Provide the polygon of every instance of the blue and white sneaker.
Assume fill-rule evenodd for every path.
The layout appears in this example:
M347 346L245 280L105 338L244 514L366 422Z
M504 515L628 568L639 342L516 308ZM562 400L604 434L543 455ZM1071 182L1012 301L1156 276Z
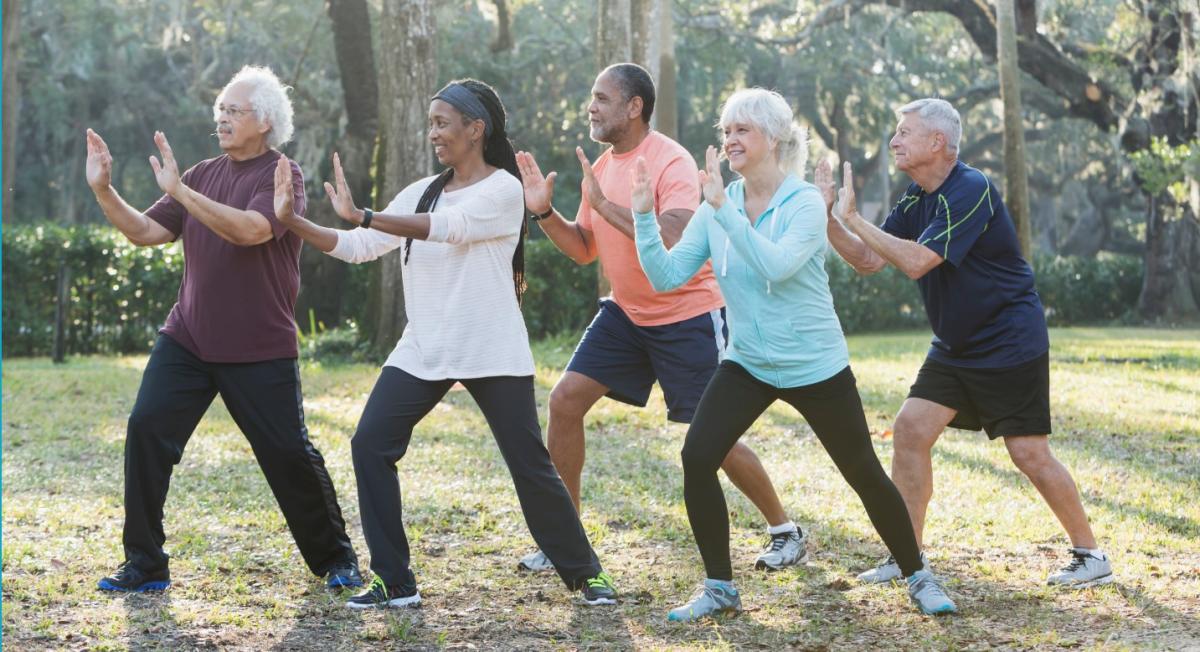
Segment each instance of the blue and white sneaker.
M344 562L331 567L326 574L326 583L327 587L332 589L351 588L355 588L364 586L364 581L356 562Z
M889 555L880 565L857 575L858 579L863 582L873 584L890 582L903 579L903 575L896 561L893 556ZM920 558L922 565L922 570L930 570L928 562L924 552L920 552Z
M710 579L705 579L700 589L696 592L688 603L671 610L668 614L668 621L691 621L724 613L729 614L735 614L741 611L740 595L732 582Z
M171 582L168 568L165 566L160 569L152 571L145 571L130 561L124 561L113 574L98 581L98 589L107 591L143 593L147 592L164 591L170 586Z
M956 605L946 593L941 581L928 570L922 569L907 578L907 584L909 595L912 600L924 614L933 615L952 613L957 611Z

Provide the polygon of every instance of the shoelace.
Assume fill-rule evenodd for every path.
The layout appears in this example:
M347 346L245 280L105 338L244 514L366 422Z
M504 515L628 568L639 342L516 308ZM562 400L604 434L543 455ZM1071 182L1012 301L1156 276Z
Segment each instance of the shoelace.
M772 535L771 548L771 552L778 552L786 545L790 537L790 533L784 533L782 534Z
M1071 550L1071 552L1073 559L1063 570L1066 572L1074 572L1085 566L1090 555L1091 554Z
M611 588L611 580L604 572L595 577L586 580L588 586L594 588L598 587L607 588Z
M386 598L388 593L387 586L380 576L376 576L372 582L370 589L370 593L373 595L377 595Z
M931 575L927 577L919 579L915 584L915 589L914 593L918 593L928 591L932 592L936 596L938 596L949 599L938 579L935 576Z

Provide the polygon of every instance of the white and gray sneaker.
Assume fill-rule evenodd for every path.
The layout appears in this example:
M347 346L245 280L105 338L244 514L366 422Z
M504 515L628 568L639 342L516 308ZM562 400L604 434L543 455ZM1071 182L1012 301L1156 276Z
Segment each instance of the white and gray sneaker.
M1070 552L1072 558L1069 564L1048 577L1048 584L1070 588L1079 589L1111 583L1114 579L1109 558L1103 553L1096 550L1096 554L1085 548L1072 548Z
M808 556L806 545L806 535L798 528L784 533L771 535L771 539L764 550L758 557L755 564L756 570L778 570L790 566L801 565L807 562Z
M899 566L893 556L889 555L879 566L859 574L857 577L862 582L875 584L882 583L886 583L900 580L903 576ZM924 552L920 552L920 557L922 564L921 570L929 570L929 565Z
M556 569L553 564L545 554L539 549L522 557L518 564L518 569L521 570L535 572L552 572Z

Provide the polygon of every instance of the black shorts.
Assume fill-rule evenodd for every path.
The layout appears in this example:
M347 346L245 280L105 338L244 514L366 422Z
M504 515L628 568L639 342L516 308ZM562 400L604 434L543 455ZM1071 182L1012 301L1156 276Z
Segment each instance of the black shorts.
M1012 367L987 369L952 366L927 358L909 392L909 398L921 398L958 411L949 426L969 430L985 430L990 439L1007 436L1032 435L1048 435L1051 431L1049 396L1049 356L1047 352L1035 359Z
M639 407L645 407L656 379L662 388L670 422L690 423L700 399L723 354L727 335L722 308L671 324L656 326L637 326L612 299L601 299L599 311L585 332L566 369L586 376L610 388L607 397Z

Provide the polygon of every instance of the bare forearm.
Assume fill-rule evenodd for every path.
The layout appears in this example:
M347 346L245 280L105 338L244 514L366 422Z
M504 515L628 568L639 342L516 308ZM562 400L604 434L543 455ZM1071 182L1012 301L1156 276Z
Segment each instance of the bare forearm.
M390 215L379 213L374 213L369 228L393 235L424 240L429 237L430 229L430 215L426 213L407 215ZM358 212L360 225L361 224L363 212Z
M913 279L921 278L931 269L942 262L941 258L926 247L915 242L898 238L887 233L875 225L868 222L856 212L848 215L844 221L846 228L856 236L872 251Z
M568 221L556 210L551 215L537 222L542 230L558 249L578 264L586 264L595 259L595 253L590 250L581 230L577 223Z
M319 225L300 216L294 214L291 219L284 222L286 227L305 241L325 253L332 251L336 246L338 242L337 230Z
M610 224L632 241L635 239L635 232L631 209L628 207L624 207L605 199L599 206L593 205L593 209L597 212Z
M236 209L213 200L186 186L181 183L178 191L174 193L175 198L187 209L189 213L222 238L236 245L245 246L260 244L269 240L273 235L270 223L265 217L255 212Z
M872 274L886 266L887 261L877 254L857 236L848 230L836 219L828 219L827 233L830 243L838 254L857 271L862 274Z
M158 225L131 206L122 199L114 188L110 186L103 189L94 191L98 203L107 220L123 234L133 245L144 246L159 244L153 236L153 230L152 225Z

